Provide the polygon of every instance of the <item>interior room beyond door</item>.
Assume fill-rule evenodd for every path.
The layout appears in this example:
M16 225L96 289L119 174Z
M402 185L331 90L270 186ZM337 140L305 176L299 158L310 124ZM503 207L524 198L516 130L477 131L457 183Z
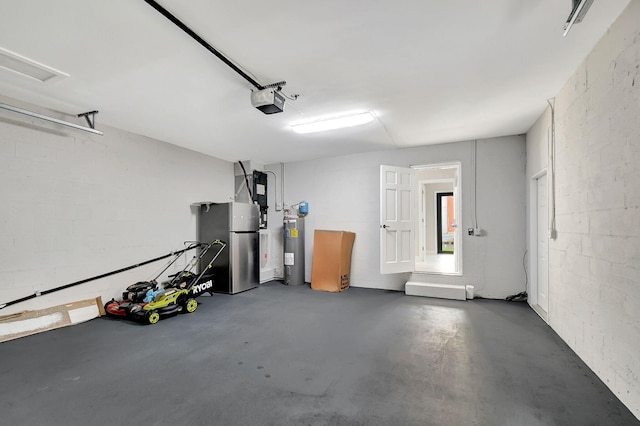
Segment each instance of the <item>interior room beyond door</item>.
M455 234L454 201L453 192L436 193L436 205L437 225L436 229L437 235L437 253L454 255L455 239Z
M461 216L460 193L460 163L448 163L421 166L415 166L416 172L416 195L419 199L416 205L416 261L415 272L438 274L461 275L461 257L462 253L460 228L456 220Z

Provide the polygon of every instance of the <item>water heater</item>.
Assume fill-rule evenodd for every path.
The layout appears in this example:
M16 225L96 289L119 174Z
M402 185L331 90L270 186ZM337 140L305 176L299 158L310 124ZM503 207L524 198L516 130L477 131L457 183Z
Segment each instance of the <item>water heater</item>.
M304 217L285 216L283 224L284 232L284 285L305 285L305 254L304 231Z

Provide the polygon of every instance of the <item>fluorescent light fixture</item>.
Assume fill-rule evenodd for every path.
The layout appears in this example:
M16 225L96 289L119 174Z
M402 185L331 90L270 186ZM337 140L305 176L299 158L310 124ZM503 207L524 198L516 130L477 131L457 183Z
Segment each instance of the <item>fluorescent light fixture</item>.
M567 20L565 24L564 29L563 37L567 35L573 25L582 22L583 19L593 2L593 0L572 0L573 6L572 11Z
M291 126L294 131L301 134L325 131L330 130L366 124L374 120L374 116L372 112L368 112L333 118L298 124Z
M6 49L0 47L0 68L13 72L22 76L36 80L45 83L45 82L49 83L70 77L69 75L53 68L37 62Z

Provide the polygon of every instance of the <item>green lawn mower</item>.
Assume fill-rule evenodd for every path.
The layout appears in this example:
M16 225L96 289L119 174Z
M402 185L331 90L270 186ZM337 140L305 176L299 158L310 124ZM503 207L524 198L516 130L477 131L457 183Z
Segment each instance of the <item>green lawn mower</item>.
M151 290L147 295L145 302L139 303L128 302L120 303L118 307L126 312L126 318L150 324L154 324L163 318L176 315L180 313L192 313L197 309L198 305L197 297L207 292L213 295L213 275L211 271L212 265L226 247L226 243L218 240L205 245L191 263L192 267L203 258L205 253L215 245L219 247L217 253L202 271L198 274L194 274L190 269L184 270L175 275L171 280L162 284L162 288L157 291Z

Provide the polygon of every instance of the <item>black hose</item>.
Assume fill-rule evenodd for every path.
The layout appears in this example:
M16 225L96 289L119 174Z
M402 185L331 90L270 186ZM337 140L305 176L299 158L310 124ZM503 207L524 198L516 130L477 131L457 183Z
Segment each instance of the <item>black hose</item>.
M59 291L95 280L103 278L123 272L155 262L193 249L200 246L200 244L193 245L181 250L169 253L165 255L148 260L116 270L64 285L54 288L42 291L36 291L34 294L17 299L0 305L0 309L28 300L44 295Z

